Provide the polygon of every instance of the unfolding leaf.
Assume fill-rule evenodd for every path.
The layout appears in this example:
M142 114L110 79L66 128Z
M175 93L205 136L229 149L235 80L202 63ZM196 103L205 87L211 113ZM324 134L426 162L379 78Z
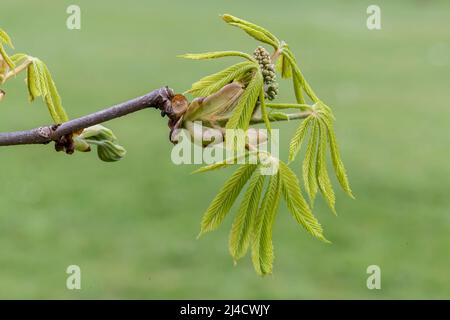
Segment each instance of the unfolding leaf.
M14 47L11 39L7 33L4 30L0 29L0 43L4 43L9 46L9 47L14 49Z
M250 164L246 164L239 167L219 192L211 203L203 217L201 227L200 235L207 232L214 230L220 225L224 218L231 208L243 187L250 178L255 170L257 166Z
M318 190L317 180L316 173L316 166L317 144L319 136L319 126L317 122L319 120L313 119L311 127L311 133L310 137L303 162L302 169L303 178L305 189L305 191L308 195L312 206Z
M177 57L195 60L202 60L215 59L225 57L242 57L251 61L253 62L257 61L250 55L239 51L216 51L218 52L195 53L191 53L180 55Z
M320 134L319 141L319 145L318 149L317 158L316 172L318 185L321 192L332 211L336 214L335 205L335 195L332 186L331 182L328 175L326 163L326 157L327 135L327 131L326 127L322 121L319 121Z
M62 105L61 99L55 85L47 66L40 60L36 58L32 58L32 62L28 67L27 83L31 102L37 97L42 96L51 116L55 123L61 123L67 121L68 117Z
M268 115L267 110L265 99L265 95L264 88L265 87L261 86L259 98L259 100L261 111L261 115L265 125L270 135L271 131L271 127L270 120Z
M295 133L290 143L289 152L289 162L293 161L300 150L302 144L310 123L311 123L312 118L313 117L309 116L300 124Z
M251 238L255 216L257 212L262 192L265 176L260 173L258 169L257 169L250 181L247 190L241 203L239 209L232 226L229 242L229 249L232 256L235 261L241 258L246 254Z
M248 84L244 92L238 102L231 116L226 125L226 129L242 129L246 130L248 127L258 98L263 84L263 76L259 70L255 72L253 77Z
M275 48L278 48L281 42L271 33L267 30L255 24L233 16L225 13L222 17L225 22L232 25L240 28L248 34L258 40L268 44Z
M279 170L283 194L289 211L296 221L300 224L311 234L324 242L329 242L324 238L322 227L312 213L307 203L301 193L298 179L295 174L287 165L280 161L280 166Z
M331 119L323 119L324 123L326 124L329 144L332 161L337 178L342 188L350 197L354 198L348 179L344 165L341 159L336 137L333 124Z
M15 68L15 64L14 63L8 55L5 50L2 44L0 42L0 55L9 67L9 68L13 69Z
M239 155L239 156L236 154L232 157L219 162L204 166L192 172L192 174L201 173L217 170L231 166L236 164L243 158L248 158L252 156L254 156L258 154L258 152L254 151L250 151L252 152L248 152L244 155Z
M276 65L277 71L281 73L282 78L285 79L292 77L292 68L290 64L290 62L284 55L280 55L277 61Z
M296 73L293 77L293 86L296 99L298 104L303 104L305 103L305 99L303 94L301 82L299 79L297 74Z
M188 93L190 93L197 97L210 95L220 90L224 86L241 77L246 73L258 67L257 63L251 62L243 62L234 65L223 70L219 72L205 77L194 83Z
M252 260L254 267L258 274L262 275L271 274L274 256L273 252L272 235L274 220L278 207L281 194L281 186L279 173L271 176L259 210L254 221L254 227L252 243Z

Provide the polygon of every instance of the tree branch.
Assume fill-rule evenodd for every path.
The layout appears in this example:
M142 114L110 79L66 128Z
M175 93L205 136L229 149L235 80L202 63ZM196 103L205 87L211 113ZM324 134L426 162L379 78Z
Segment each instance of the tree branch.
M121 103L100 111L68 121L58 125L49 125L24 131L8 132L0 133L0 146L6 146L32 144L45 144L53 141L57 141L64 136L81 130L94 125L98 124L147 108L156 108L161 110L162 114L170 114L172 111L172 105L171 101L174 96L173 91L167 87L163 87L140 97Z

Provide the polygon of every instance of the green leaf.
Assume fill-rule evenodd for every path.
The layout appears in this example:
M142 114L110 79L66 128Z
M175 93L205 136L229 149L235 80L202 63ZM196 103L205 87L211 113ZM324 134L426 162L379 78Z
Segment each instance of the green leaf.
M259 41L270 45L275 48L279 47L278 46L278 43L274 41L267 36L263 33L253 28L243 24L231 22L227 24L240 28L246 32L249 35L255 39Z
M225 13L222 17L225 22L229 24L240 28L248 34L257 40L266 43L270 45L276 49L280 46L280 41L271 33L267 30L255 24L233 16Z
M0 43L4 43L10 47L10 48L14 49L14 47L11 38L9 36L4 30L0 29Z
M37 75L37 68L34 62L32 62L27 68L27 86L29 94L30 101L34 101L35 98L41 96L41 83Z
M271 133L271 125L270 120L268 116L265 100L265 95L264 88L265 87L261 86L259 97L260 106L261 110L261 115L269 134Z
M332 161L337 178L343 190L352 198L354 198L348 179L344 165L341 159L336 137L333 124L331 119L322 119L325 123L327 128L328 138L330 150Z
M208 165L201 167L192 172L192 174L201 173L217 170L230 166L234 165L243 158L247 158L254 155L256 155L259 153L256 151L250 151L252 152L248 152L244 155L235 155L232 157L219 162L218 162Z
M317 102L319 101L319 99L305 79L300 69L297 64L295 59L292 53L289 48L284 48L286 49L283 49L282 55L288 60L291 66L293 73L293 79L296 75L296 80L301 86L309 97L310 97L312 101Z
M68 121L68 117L62 105L61 99L58 92L55 84L49 71L47 66L40 60L36 58L32 58L32 62L28 67L27 83L31 102L37 97L42 96L44 101L46 104L50 114L55 123L60 123Z
M308 195L312 206L317 193L318 189L316 173L316 163L317 145L319 133L319 126L317 122L318 120L314 119L311 128L311 133L307 148L303 162L302 169L305 191Z
M280 166L279 171L282 183L282 190L288 209L295 220L305 228L312 235L325 242L330 242L324 238L322 227L312 213L307 203L302 195L297 177L287 165L280 161Z
M263 84L263 77L259 69L254 75L248 84L244 92L240 98L231 116L226 125L226 129L242 129L246 130L248 127L258 98Z
M257 64L253 62L243 62L234 65L223 70L219 72L205 77L194 83L188 93L190 93L197 97L202 96L207 96L217 92L224 86L234 80L239 78L247 72L253 69L258 68Z
M317 159L316 172L318 185L321 192L332 211L336 215L335 204L335 196L330 179L329 178L326 165L326 158L327 136L327 131L326 127L322 121L319 121L320 134L319 141L319 146L318 150Z
M9 67L9 68L13 69L15 68L15 64L14 63L7 54L2 44L0 42L0 55Z
M264 184L265 176L260 173L258 169L257 169L250 181L248 188L241 203L238 213L236 216L232 226L229 242L229 249L232 256L235 261L245 256L248 249L251 238L255 216L258 209L259 203L261 197L263 184Z
M15 54L10 57L12 61L16 64L17 64L22 61L28 59L28 55L22 53L19 53Z
M210 205L203 217L201 224L201 230L199 236L207 232L215 230L220 225L224 218L231 208L243 187L250 178L255 170L257 165L247 164L241 166L231 177L216 196Z
M54 109L55 109L57 117L54 120L58 123L66 122L69 119L62 105L62 102L60 96L58 92L55 84L49 71L48 67L45 64L43 65L46 79L47 80L48 94L45 98L46 98L47 105L52 104Z
M300 124L295 133L290 143L289 152L289 162L292 162L295 158L296 156L299 152L310 123L312 118L313 117L309 116Z
M292 77L292 68L290 62L284 55L280 55L277 61L276 66L277 71L280 73L283 79L287 79L291 77Z
M257 273L261 275L271 274L274 256L273 252L272 235L274 220L278 207L281 194L281 187L279 173L271 176L258 213L254 222L254 235L252 241L252 262Z
M190 53L177 56L183 58L195 60L202 60L215 59L225 57L242 57L250 61L255 62L256 62L255 58L250 55L249 54L238 51L219 51L215 52L197 53L199 54Z
M305 99L302 90L302 86L297 74L296 73L293 77L293 86L296 99L299 104L303 104L305 103Z

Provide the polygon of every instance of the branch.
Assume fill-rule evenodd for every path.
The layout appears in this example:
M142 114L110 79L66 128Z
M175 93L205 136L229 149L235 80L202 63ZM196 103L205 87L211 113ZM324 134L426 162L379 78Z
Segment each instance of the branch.
M147 108L155 108L160 109L163 115L171 113L172 107L171 101L174 96L173 91L167 87L163 87L140 97L127 101L97 112L56 125L49 125L24 131L8 132L0 133L0 146L6 146L32 144L45 144L54 141L59 141L61 137L81 130L94 125L98 124Z

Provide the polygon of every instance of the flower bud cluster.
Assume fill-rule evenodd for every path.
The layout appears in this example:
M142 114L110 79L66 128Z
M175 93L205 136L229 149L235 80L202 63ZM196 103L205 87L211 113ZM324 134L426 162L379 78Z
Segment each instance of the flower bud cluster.
M274 100L278 93L278 84L276 81L276 75L274 66L272 63L270 55L268 51L260 46L256 48L253 54L259 64L261 68L264 80L265 98L269 100Z

